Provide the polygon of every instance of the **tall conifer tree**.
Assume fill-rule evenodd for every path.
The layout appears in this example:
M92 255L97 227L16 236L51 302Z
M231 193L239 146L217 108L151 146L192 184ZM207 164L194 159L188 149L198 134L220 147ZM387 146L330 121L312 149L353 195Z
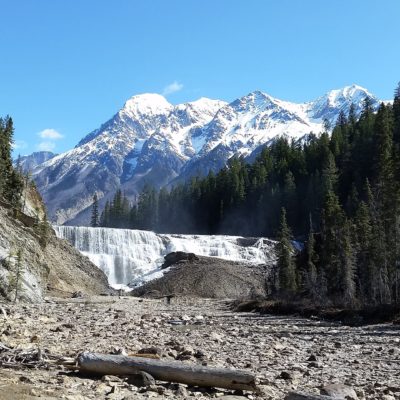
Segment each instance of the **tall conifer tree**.
M282 207L280 222L280 228L278 234L278 243L277 247L278 263L277 265L278 269L279 289L282 294L287 295L293 295L297 290L297 283L295 265L293 258L293 247L291 243L291 232L286 219L286 210Z
M98 227L99 225L99 210L97 193L95 193L93 197L92 209L91 218L91 226L94 227Z

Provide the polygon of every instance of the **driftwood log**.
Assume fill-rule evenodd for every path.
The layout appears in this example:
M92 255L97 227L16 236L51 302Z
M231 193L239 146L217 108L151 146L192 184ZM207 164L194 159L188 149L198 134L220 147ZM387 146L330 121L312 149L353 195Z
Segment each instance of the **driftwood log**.
M176 361L164 361L139 357L134 357L115 355L109 355L86 352L82 352L78 357L77 362L77 369L82 372L99 375L127 375L136 374L140 371L146 372L158 380L164 381L181 383L194 386L244 390L252 391L256 391L255 376L247 371L234 370L218 368L212 368L194 365L186 364Z

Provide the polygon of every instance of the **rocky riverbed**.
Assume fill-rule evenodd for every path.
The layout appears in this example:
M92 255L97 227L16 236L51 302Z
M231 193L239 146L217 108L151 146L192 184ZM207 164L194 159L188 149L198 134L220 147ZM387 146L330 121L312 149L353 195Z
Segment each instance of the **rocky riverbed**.
M86 299L51 300L38 304L3 304L0 316L0 399L32 399L38 397L42 399L184 399L188 398L205 399L215 398L230 399L282 399L292 390L318 394L323 385L338 383L352 386L360 399L400 399L400 327L393 324L353 327L292 317L260 316L256 314L231 312L224 301L180 298L168 304L162 300L151 300L128 297L98 297ZM151 352L162 359L179 360L185 363L248 370L257 376L261 392L257 394L216 389L211 390L190 388L184 385L156 382L146 388L138 388L125 379L116 377L90 378L71 373L52 362L61 356L74 357L84 350L108 353L125 353ZM5 354L18 354L23 357L6 358Z

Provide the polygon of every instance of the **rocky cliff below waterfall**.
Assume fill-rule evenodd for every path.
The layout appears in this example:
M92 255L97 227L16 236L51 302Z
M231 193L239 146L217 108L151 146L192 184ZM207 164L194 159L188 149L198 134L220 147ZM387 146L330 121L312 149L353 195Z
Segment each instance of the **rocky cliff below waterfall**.
M41 218L45 213L40 197L34 189L26 194L24 212L18 211L9 204L0 201L0 298L14 300L15 298L34 302L42 300L44 296L70 297L75 292L79 291L89 295L105 293L110 291L105 274L66 241L58 239L50 226L44 243L36 221L37 217ZM18 273L16 267L19 262ZM15 291L18 286L17 297ZM32 216L34 212L38 215Z

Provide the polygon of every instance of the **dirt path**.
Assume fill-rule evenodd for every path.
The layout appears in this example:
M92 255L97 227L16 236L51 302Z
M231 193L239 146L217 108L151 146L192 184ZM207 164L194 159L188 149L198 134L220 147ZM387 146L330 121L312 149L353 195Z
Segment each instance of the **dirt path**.
M263 394L258 396L247 393L235 395L255 399L282 399L289 390L299 390L317 394L322 385L338 382L352 386L360 399L400 399L400 329L393 325L379 325L355 328L291 317L262 316L229 312L223 301L179 299L168 305L162 301L131 298L99 298L84 300L58 301L33 305L2 305L7 314L7 319L0 313L0 342L8 347L29 349L40 348L44 354L55 356L74 356L84 350L112 353L124 350L128 353L135 353L144 348L155 347L153 351L168 359L179 359L187 363L198 363L211 366L230 367L252 371L258 376ZM81 378L62 371L59 367L31 369L0 368L0 399L31 399L39 396L43 399L138 399L189 398L206 399L219 397L234 393L220 390L201 391L174 384L156 385L145 391L122 381Z

